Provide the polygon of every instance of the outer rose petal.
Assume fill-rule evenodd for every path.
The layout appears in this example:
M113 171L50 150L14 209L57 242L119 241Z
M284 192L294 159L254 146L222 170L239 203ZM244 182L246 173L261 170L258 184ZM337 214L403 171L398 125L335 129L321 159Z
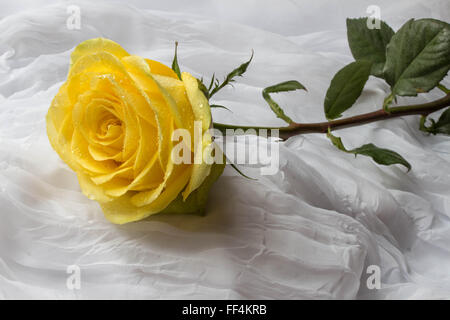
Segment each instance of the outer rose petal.
M189 179L191 172L190 170L182 170L179 173L171 175L171 177L167 183L165 190L148 205L137 207L132 201L133 196L128 193L109 202L101 203L100 204L103 210L105 217L110 221L117 224L122 224L143 219L153 214L158 213L165 209L178 195L184 187ZM135 195L143 196L143 193L139 193Z
M78 59L86 55L99 52L107 52L115 56L120 59L121 58L129 55L120 45L113 41L108 39L102 38L96 38L94 39L90 39L83 42L78 45L74 50L71 55L71 66L76 63Z
M178 111L181 116L180 123L181 121L181 127L178 124L177 127L184 128L188 130L193 138L194 123L194 119L195 120L193 111L187 95L185 86L183 82L177 78L169 77L152 73L154 80L168 93L171 98L169 103L175 103ZM192 143L193 146L193 140Z
M71 156L71 145L70 141L73 130L67 136L63 135L61 131L64 121L72 120L70 116L72 110L67 91L67 83L61 87L53 100L46 116L47 134L51 145L65 163L67 163L72 170L76 171L79 167Z
M203 161L203 154L208 152L212 145L212 138L207 131L210 127L211 123L211 113L208 101L199 88L197 79L188 73L184 72L182 74L182 80L185 85L188 98L192 107L196 121L202 121L202 131L203 137L201 142L196 147L195 158L193 166L192 175L186 188L183 192L183 200L185 200L193 191L199 187L210 173L211 166Z
M212 165L204 162L204 154L210 154L213 146L212 138L207 131L203 136L201 143L197 143L197 149L195 153L194 163L193 165L192 174L188 184L186 188L183 192L183 200L186 200L190 194L200 186L210 173Z
M176 74L172 69L161 63L160 62L148 59L144 59L148 64L150 68L150 72L153 74L170 77L178 80L178 76Z
M198 86L198 80L188 73L183 71L182 75L182 80L185 85L187 95L192 107L196 121L202 121L202 127L203 133L210 128L211 120L211 112L210 107L208 101Z
M173 121L174 111L171 113L169 108L167 107L164 95L166 94L152 78L148 66L142 58L135 56L130 56L123 59L122 61L127 68L129 73L136 85L144 94L147 98L148 104L152 107L157 119L159 134L159 147L158 151L160 155L160 161L163 168L166 168L170 155L171 143L172 145L171 139L173 131L173 127L171 124ZM148 89L152 89L154 94L150 100L146 92ZM180 117L179 112L178 115Z
M85 196L92 200L95 200L101 202L105 202L110 201L113 199L112 198L105 194L105 193L103 188L94 184L90 178L90 177L83 173L77 172L77 175L81 190Z
M173 127L173 121L180 126L182 125L182 118L177 106L170 95L155 81L150 73L150 69L145 60L137 56L127 56L122 61L135 82L140 89L146 91L150 100L154 107L154 111L157 117L159 126L162 133L166 133L166 137L172 137ZM162 204L157 206L161 210L167 206L170 202L164 202L161 193L170 193L171 187L170 182L174 177L181 175L179 166L173 166L170 155L173 143L171 139L160 140L161 149L159 154L161 164L165 173L164 178L157 188L147 191L143 191L131 197L131 201L134 206L139 207L153 205L154 201ZM187 181L185 181L181 189L185 185ZM151 208L147 208L151 211Z
M155 103L157 110L155 111L163 117L173 117L178 128L183 126L182 115L176 103L166 90L155 80L150 72L150 68L143 58L136 56L128 56L122 60L130 74L141 89L149 94L152 100L158 100L159 103Z

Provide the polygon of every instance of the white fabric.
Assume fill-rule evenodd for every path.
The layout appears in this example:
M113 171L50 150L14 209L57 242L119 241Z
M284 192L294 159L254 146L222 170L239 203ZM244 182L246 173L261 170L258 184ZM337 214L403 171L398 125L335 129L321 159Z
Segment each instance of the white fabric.
M288 115L301 122L323 121L323 99L330 80L336 71L352 59L346 40L345 17L365 16L368 5L380 5L382 18L396 29L410 17L431 17L450 21L450 4L449 0L359 1L229 1L144 1L92 3L75 1L56 3L17 0L0 5L0 298L195 298L275 298L279 299L318 298L373 298L377 299L450 298L450 138L442 136L427 136L417 130L419 119L414 116L338 131L349 148L370 142L393 149L403 155L414 166L410 173L400 166L383 167L362 156L355 158L336 150L323 135L300 136L280 145L280 171L274 176L258 176L258 169L241 168L259 181L246 180L229 167L212 189L207 216L156 216L141 222L120 226L106 222L98 205L82 195L75 176L50 147L45 130L45 115L52 99L67 75L70 51L82 40L102 36L116 41L131 53L170 63L173 55L174 41L179 40L179 60L182 69L209 79L213 72L221 77L248 58L254 48L255 57L245 76L216 96L215 102L229 107L233 112L214 110L214 120L238 124L281 125L261 97L261 88L289 79L300 80L309 90L275 96ZM356 107L346 115L378 109L389 88L380 79L371 78ZM66 286L68 265L78 265L81 270L81 290L69 290ZM69 30L66 25L68 4L81 8L81 30ZM368 290L366 268L377 264L381 270L381 290ZM442 94L435 91L414 100L422 102L435 99Z

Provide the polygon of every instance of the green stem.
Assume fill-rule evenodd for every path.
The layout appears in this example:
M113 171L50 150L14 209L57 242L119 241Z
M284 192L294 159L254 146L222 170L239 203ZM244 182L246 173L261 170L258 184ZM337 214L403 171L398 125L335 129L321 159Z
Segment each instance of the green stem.
M428 103L415 105L391 107L387 111L383 108L379 110L351 117L327 122L311 123L299 123L293 122L286 127L270 127L248 126L231 125L214 122L214 127L225 134L227 129L241 129L245 131L249 129L254 129L259 135L259 130L263 129L268 131L268 135L272 129L278 129L280 138L287 139L290 137L301 134L316 133L326 133L329 131L336 130L365 124L382 120L386 120L397 117L412 115L419 115L426 116L429 114L444 108L450 106L450 92L445 97Z
M447 94L448 94L450 93L450 89L446 88L444 85L440 84L437 86L441 91L442 91Z

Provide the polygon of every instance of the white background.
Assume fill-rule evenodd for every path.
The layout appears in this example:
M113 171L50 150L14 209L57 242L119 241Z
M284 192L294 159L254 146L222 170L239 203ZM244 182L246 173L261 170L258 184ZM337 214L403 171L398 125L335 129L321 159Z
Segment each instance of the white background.
M179 40L179 61L182 69L209 79L213 72L221 77L248 58L254 48L255 57L245 76L216 96L215 102L229 107L233 112L214 110L214 120L238 124L281 125L261 98L261 88L282 81L296 78L309 90L276 96L288 115L300 122L323 121L323 99L330 80L336 71L352 60L346 39L345 18L365 16L368 5L379 5L382 18L396 30L409 18L429 17L450 21L450 4L449 0L367 1L168 1L82 2L16 1L0 1L0 298L194 298L270 298L287 299L310 298L450 298L450 138L440 136L428 136L418 131L418 117L408 117L337 132L349 148L370 142L393 149L403 155L414 167L409 174L400 166L382 167L363 157L354 158L335 149L323 135L310 135L293 138L280 146L280 171L274 176L259 176L256 168L242 168L247 174L257 177L258 181L245 180L229 168L212 189L207 216L155 216L145 221L121 226L112 225L104 219L99 206L82 195L75 176L50 147L45 130L45 115L51 100L67 75L70 51L82 40L102 36L117 41L130 53L170 63L175 40ZM371 78L356 107L345 115L378 109L389 88L379 79ZM381 270L381 290L368 290L366 284L368 265L378 265ZM66 25L68 6L76 4L81 8L81 30L69 30ZM81 270L81 290L69 290L66 286L68 265L78 265ZM419 103L436 99L442 93L435 91L416 99Z

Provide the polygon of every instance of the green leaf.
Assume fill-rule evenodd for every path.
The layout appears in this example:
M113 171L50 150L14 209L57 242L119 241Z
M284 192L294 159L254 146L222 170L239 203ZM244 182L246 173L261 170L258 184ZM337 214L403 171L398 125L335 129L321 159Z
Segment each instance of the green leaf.
M371 157L377 164L385 165L400 164L404 166L410 171L412 166L399 154L391 150L383 148L380 148L371 143L362 146L351 150L347 150L343 144L341 138L336 136L332 135L330 129L329 130L327 135L331 142L340 150L349 153L356 155L363 155Z
M426 117L423 117L421 123L420 130L436 135L437 134L443 134L450 135L450 108L448 108L442 113L437 122L435 120L431 119L431 126L426 128L425 123Z
M233 169L237 171L240 175L250 180L255 180L255 181L258 179L252 178L246 175L234 164L230 162L229 164L230 164Z
M225 109L231 112L232 112L230 109L224 106L215 104L213 104L209 106L211 107L209 108L220 108Z
M294 80L284 82L265 88L262 93L263 97L269 105L272 110L276 115L279 118L283 120L289 124L293 122L293 120L287 116L278 104L270 97L270 93L275 93L293 91L301 89L306 91L306 89L302 84Z
M436 134L438 134L437 133L450 135L450 108L448 108L442 113L439 119L435 124L434 129L435 129L433 133Z
M445 77L450 67L450 28L449 24L438 20L430 19L423 19L417 20L411 19L403 25L397 33L392 38L387 47L386 62L384 69L385 80L391 85L392 94L400 96L417 96L418 93L427 92L436 87L441 80Z
M380 21L380 29L369 29L367 25L367 18L360 18L356 19L347 19L347 35L349 44L353 57L357 60L366 60L372 62L371 74L378 77L383 77L383 70L386 58L386 47L394 34L394 31L384 21Z
M210 92L209 97L211 97L220 90L227 85L230 84L235 81L234 78L238 76L242 76L246 71L249 65L253 58L254 53L252 49L252 54L249 60L246 62L242 64L229 73L221 84L216 80L218 82L216 82L214 87ZM214 76L213 76L210 87L214 81Z
M371 69L372 63L365 60L360 60L351 63L340 70L336 74L333 78L327 91L324 103L324 108L327 119L334 119L340 117L344 111L348 109L353 105L360 95L369 77Z
M175 200L170 203L168 207L160 213L171 213L169 214L178 213L189 214L204 215L210 189L216 180L220 177L223 172L226 163L225 158L222 164L214 163L211 168L211 172L201 185L201 186L192 192L184 202L180 193Z
M215 75L214 73L211 79L210 83L207 89L209 93L210 90L211 91L212 88L215 80Z
M199 88L208 100L209 100L209 91L206 87L203 82L203 77L201 80L197 79L198 85Z
M360 147L349 151L350 152L355 154L355 155L359 154L371 157L377 164L385 165L400 164L404 166L409 170L411 170L411 165L399 154L391 150L383 148L380 148L371 143L364 145Z
M175 42L175 52L172 64L172 69L177 75L180 80L181 80L181 72L178 64L177 57L177 52L178 42Z

